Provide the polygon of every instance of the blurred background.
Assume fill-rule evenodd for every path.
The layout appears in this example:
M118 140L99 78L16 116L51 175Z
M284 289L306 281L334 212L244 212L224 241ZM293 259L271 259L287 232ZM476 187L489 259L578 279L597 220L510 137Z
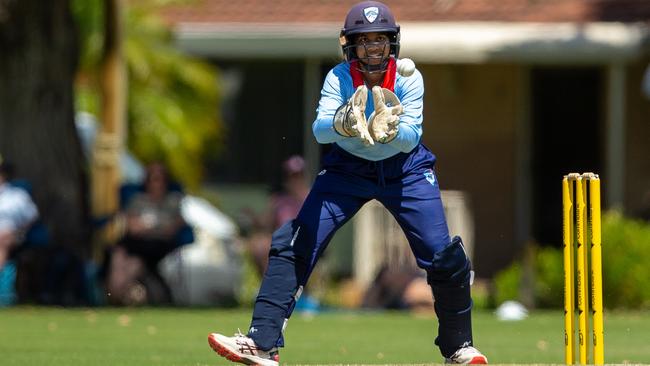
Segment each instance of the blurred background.
M329 146L319 146L310 132L323 77L342 58L337 38L347 10L357 1L165 0L0 1L0 152L8 183L27 192L39 212L16 229L0 269L1 304L237 306L253 303L271 234L282 214L298 207ZM503 1L473 0L387 1L402 28L401 56L413 59L425 80L424 143L434 152L450 229L465 238L476 272L474 295L477 306L495 307L507 300L517 300L529 308L562 306L561 215L561 178L569 172L595 172L601 175L604 212L603 242L606 307L650 308L650 291L644 285L650 271L643 263L650 255L650 78L646 73L650 57L650 2L642 0L513 0ZM304 306L311 310L368 306L409 308L403 292L392 294L420 277L399 226L379 204L372 202L337 233L311 282ZM150 248L142 253L132 248L142 241ZM383 273L399 279L386 284ZM395 296L395 302L370 301Z

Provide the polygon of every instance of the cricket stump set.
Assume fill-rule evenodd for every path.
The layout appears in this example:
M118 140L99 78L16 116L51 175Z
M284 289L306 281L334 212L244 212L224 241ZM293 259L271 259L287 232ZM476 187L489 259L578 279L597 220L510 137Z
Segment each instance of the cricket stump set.
M564 279L565 363L569 365L575 364L575 301L577 297L578 323L578 336L579 364L588 365L589 304L587 299L590 292L592 321L593 358L591 364L604 365L604 344L602 278L601 232L600 181L598 174L588 173L572 173L564 176L562 183L563 211L563 237Z

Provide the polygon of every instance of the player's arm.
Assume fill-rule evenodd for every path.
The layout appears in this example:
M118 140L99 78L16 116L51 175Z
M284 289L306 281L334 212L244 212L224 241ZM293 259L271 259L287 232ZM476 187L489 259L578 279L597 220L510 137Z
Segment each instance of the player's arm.
M424 89L422 76L416 69L414 74L407 78L400 78L400 89L398 95L404 112L399 115L399 128L397 133L393 139L387 143L403 152L410 152L419 142L422 134L423 106L423 101Z

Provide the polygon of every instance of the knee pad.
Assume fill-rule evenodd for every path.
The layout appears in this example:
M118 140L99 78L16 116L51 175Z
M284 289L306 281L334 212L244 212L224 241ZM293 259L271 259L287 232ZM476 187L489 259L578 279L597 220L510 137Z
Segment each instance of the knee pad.
M427 269L427 280L430 286L455 286L469 284L472 274L470 261L467 255L460 236L455 236L449 244L441 251L434 254L431 267Z

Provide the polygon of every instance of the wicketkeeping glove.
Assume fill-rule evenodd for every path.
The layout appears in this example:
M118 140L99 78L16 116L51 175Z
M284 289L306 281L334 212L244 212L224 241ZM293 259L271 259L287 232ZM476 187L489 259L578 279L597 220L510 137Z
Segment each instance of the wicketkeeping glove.
M403 113L403 107L399 99L394 93L387 89L376 86L372 88L373 99L375 109L368 120L368 129L370 134L374 141L381 143L387 143L391 141L397 136L399 120L399 115Z
M337 133L343 136L350 137L356 136L360 138L365 145L374 145L374 141L369 132L365 115L365 111L368 94L367 86L363 85L357 88L353 96L349 99L347 103L339 107L336 112L334 118L334 127Z

